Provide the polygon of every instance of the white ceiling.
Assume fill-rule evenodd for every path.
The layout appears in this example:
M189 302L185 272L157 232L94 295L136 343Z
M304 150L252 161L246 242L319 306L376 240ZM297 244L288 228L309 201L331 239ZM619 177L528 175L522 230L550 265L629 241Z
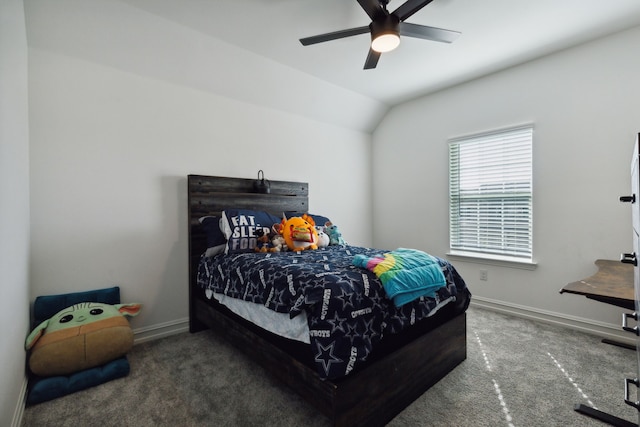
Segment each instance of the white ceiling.
M362 70L371 38L366 34L305 47L299 43L298 38L369 24L369 18L355 0L121 0L125 3L290 67L387 104L391 105L508 67L608 34L640 24L640 0L435 0L406 21L414 23L459 31L463 33L452 45L404 37L398 49L382 56L375 70ZM387 9L394 11L405 0L391 0Z

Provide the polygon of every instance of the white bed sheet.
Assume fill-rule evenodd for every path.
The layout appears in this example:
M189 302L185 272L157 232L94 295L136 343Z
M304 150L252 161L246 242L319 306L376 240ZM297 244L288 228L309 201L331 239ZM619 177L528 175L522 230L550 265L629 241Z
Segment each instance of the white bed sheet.
M214 298L219 302L227 307L234 313L260 327L280 336L309 344L310 342L306 313L303 312L299 315L291 319L288 314L276 312L264 306L264 305L229 297L223 294L215 293L210 290L206 290L206 297L210 299Z

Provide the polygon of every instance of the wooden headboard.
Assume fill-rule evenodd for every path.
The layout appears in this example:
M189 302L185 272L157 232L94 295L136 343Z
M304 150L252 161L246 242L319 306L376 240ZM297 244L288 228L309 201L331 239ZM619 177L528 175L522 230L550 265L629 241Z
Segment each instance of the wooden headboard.
M270 193L266 194L254 192L254 179L193 175L188 175L189 258L189 277L190 295L195 283L199 258L206 249L206 239L198 218L209 215L220 216L223 210L229 208L239 208L266 211L280 217L284 211L306 212L308 208L308 183L270 180Z

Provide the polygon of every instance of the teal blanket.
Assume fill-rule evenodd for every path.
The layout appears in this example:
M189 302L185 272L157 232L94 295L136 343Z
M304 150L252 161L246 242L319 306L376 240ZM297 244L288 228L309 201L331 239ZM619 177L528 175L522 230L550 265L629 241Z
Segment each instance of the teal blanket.
M435 297L436 290L446 286L446 279L436 258L422 251L411 249L400 248L380 256L370 257L360 254L356 255L352 261L355 266L366 268L373 272L380 278L387 296L392 300L397 308L422 296Z

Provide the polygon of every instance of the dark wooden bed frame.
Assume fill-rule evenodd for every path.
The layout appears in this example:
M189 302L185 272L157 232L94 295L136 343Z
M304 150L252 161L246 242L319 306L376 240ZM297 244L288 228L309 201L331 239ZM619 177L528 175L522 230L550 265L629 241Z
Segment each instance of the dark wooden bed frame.
M216 331L286 385L298 393L329 418L335 426L373 426L386 424L428 389L466 359L466 316L464 312L448 320L443 320L439 326L374 360L340 380L322 380L313 367L283 345L283 339L260 329L230 312L220 305L206 300L195 283L199 258L206 248L206 240L197 218L207 215L218 215L226 208L242 208L267 211L280 216L283 211L307 212L308 206L308 183L270 180L270 194L254 193L253 179L188 175L189 238L189 279L190 331L195 332L208 328Z

